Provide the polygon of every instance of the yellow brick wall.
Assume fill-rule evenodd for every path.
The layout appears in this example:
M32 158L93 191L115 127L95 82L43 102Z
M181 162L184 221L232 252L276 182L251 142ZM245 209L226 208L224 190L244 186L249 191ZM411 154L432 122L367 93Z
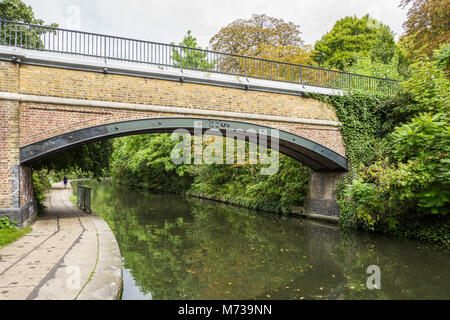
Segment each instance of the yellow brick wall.
M19 90L19 71L20 65L11 63L10 62L0 61L0 92L8 92L17 93Z
M20 93L26 94L107 101L168 106L258 114L338 121L332 107L314 99L291 95L229 88L210 85L203 85L145 78L62 69L27 65L22 65L20 69Z

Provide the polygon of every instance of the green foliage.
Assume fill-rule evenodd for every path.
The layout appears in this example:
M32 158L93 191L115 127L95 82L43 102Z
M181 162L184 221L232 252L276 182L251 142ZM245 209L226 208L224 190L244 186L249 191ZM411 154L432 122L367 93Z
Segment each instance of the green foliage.
M61 181L64 176L74 179L86 177L98 179L109 174L109 169L110 159L113 151L111 139L79 146L69 150L63 151L49 157L33 163L33 194L37 204L37 209L40 214L45 208L44 203L46 191L51 187L50 180L55 181Z
M278 173L273 175L260 175L260 165L228 166L230 165L204 165L192 168L195 175L193 186L187 193L193 195L198 195L250 208L274 212L289 212L292 206L301 206L305 197L309 179L310 170L297 161L286 156L280 154L279 167Z
M399 109L399 111L411 117L420 112L439 112L448 113L450 110L450 79L445 75L445 71L439 68L436 62L424 57L422 57L410 66L410 78L403 82L402 86L405 92L404 101Z
M386 146L382 138L388 134L398 122L397 114L393 110L397 102L392 97L361 92L350 92L342 96L318 96L314 95L314 97L325 101L331 104L335 108L337 116L342 124L341 130L346 148L346 154L351 164L354 168L364 164L368 164L373 162L383 154Z
M4 218L0 218L0 247L2 247L12 243L20 238L27 233L31 231L30 227L19 229L16 227L17 223L13 221L6 217L2 217Z
M424 239L448 245L448 214L450 210L450 169L449 84L443 70L439 68L436 62L423 58L410 66L410 77L402 83L403 91L393 98L384 98L356 93L327 99L336 106L338 116L343 125L342 130L349 159L352 164L351 173L347 178L339 183L337 195L341 213L340 224L346 227L386 232Z
M393 158L407 165L400 165L401 168L409 169L402 186L408 186L403 192L403 197L416 200L419 212L423 213L442 214L447 214L450 210L450 124L448 115L438 114L433 115L429 114L420 114L411 120L411 122L395 129L392 138L394 147L393 152ZM402 182L398 179L397 183Z
M0 247L3 247L8 245L16 241L32 230L30 226L25 228L13 230L7 229L0 229Z
M43 46L40 36L48 31L38 28L28 28L24 26L16 26L9 24L7 25L3 25L0 31L1 38L4 39L6 44L10 43L20 45L32 45L38 48ZM21 22L38 25L45 25L43 20L35 18L35 16L31 6L27 5L20 0L2 0L0 3L0 19ZM57 27L57 24L46 25L52 27ZM16 38L16 31L18 35Z
M48 172L45 170L40 169L42 170L35 170L34 169L32 179L33 177L33 195L37 205L37 209L38 213L42 213L45 208L44 204L46 191L51 187L51 183L49 181Z
M102 140L104 141L95 142L75 147L71 149L63 151L42 160L38 161L33 165L33 169L37 170L46 169L47 171L60 172L64 175L72 172L76 172L80 175L90 176L94 178L98 178L106 176L109 172L109 163L113 151L112 144L112 140Z
M4 218L0 218L0 230L17 230L16 225L17 223L13 221L6 217L2 217Z
M173 54L171 58L173 59L175 66L180 66L186 68L200 69L205 71L214 69L216 61L207 61L207 52L201 51L201 46L198 46L196 38L191 35L191 31L189 29L186 35L181 43L178 44L183 48L176 47L172 49ZM198 49L200 50L193 50L188 48Z
M450 215L443 216L439 215L434 215L420 216L406 217L393 233L400 236L414 238L438 244L439 245L450 246Z
M392 135L392 142L394 146L393 152L394 156L397 160L402 161L420 157L439 157L446 154L450 155L450 125L448 116L440 113L434 114L424 113L415 117L408 123L400 127L396 127Z
M170 155L177 142L172 141L169 134L154 134L152 135L140 135L121 138L114 140L114 152L111 165L113 177L122 183L142 187L161 192L169 192L182 193L189 186L192 181L187 165L176 166L172 161Z
M316 53L312 58L321 65L342 70L351 66L357 60L355 54L364 55L368 55L374 61L378 61L386 64L390 62L396 50L393 34L389 27L373 19L367 15L359 19L356 17L346 17L337 21L331 31L322 36L321 40L317 41L314 48Z
M223 165L217 164L189 165L185 164L175 165L171 158L171 153L177 143L171 140L169 134L154 134L125 137L115 140L112 167L114 179L122 183L145 188L160 192L182 193L214 199L247 207L276 212L287 211L294 205L301 205L305 196L310 170L293 159L280 155L279 170L277 174L269 176L265 175L260 175L261 165L246 164L240 165Z
M440 48L436 50L434 50L434 54L433 57L436 62L437 67L448 72L450 72L450 43L445 43L447 44L441 44Z
M398 80L402 80L402 76L399 72L399 57L396 53L389 62L385 63L381 61L373 60L367 53L366 55L354 54L355 62L351 66L347 67L345 71L352 73L370 76L382 78L386 78Z
M40 19L35 18L35 16L31 6L27 5L20 0L2 0L0 3L0 19L12 21L16 21L34 24L43 25L44 21Z

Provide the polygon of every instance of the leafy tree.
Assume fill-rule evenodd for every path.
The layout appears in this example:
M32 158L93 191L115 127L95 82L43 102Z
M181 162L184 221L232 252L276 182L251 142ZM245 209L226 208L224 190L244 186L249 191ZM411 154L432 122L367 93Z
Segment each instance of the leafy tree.
M385 63L389 63L394 55L396 48L392 31L389 27L369 17L369 15L366 15L359 20L356 16L343 18L337 21L331 31L322 36L321 40L317 41L314 47L315 52L313 59L320 65L343 70L353 64L357 59L356 54L369 55L373 61L377 61Z
M312 52L312 47L307 45L302 47L295 46L291 45L283 46L281 45L277 46L270 44L263 44L260 46L262 51L259 58L284 62L303 65L313 65L315 64L312 58L313 50Z
M147 135L138 135L115 139L114 144L114 152L111 166L114 178L126 184L134 185L147 188L155 191L180 193L187 188L192 181L188 169L187 165L176 165L172 162L171 153L177 143L172 141L169 134L149 134Z
M20 0L2 0L0 3L0 19L12 21L16 21L33 24L44 25L44 21L40 19L35 18L35 16L31 6L27 5Z
M370 76L382 78L386 78L399 80L403 78L399 71L399 58L397 54L394 55L389 63L384 63L380 61L375 61L368 55L360 55L356 54L355 56L356 60L353 64L345 69L345 71L352 73Z
M36 162L32 164L33 170L37 171L45 169L47 173L54 172L60 172L63 174L67 174L74 171L79 173L79 174L91 176L95 178L100 178L108 174L110 158L113 152L111 139L79 146L68 150L57 153L54 155Z
M172 58L175 66L179 66L189 68L204 70L210 70L214 69L215 61L208 61L207 56L207 52L201 51L201 47L197 43L197 39L191 35L191 31L188 29L187 33L182 42L178 44L183 48L175 47L172 50L173 54Z
M449 41L450 37L450 25L449 21L450 11L450 2L447 0L402 0L400 5L404 8L411 4L407 14L407 20L404 22L405 36L400 40L405 43L409 50L409 54L416 57L421 54L425 54L431 58L433 50L438 49L440 45Z
M434 59L436 62L436 66L441 69L446 71L448 77L450 74L450 43L448 43L440 46L440 48L436 50L434 50L434 56L433 54Z
M272 63L265 63L263 68L258 60L246 59L235 55L241 55L296 64L311 65L315 63L311 58L312 54L312 50L311 46L306 46L300 36L299 26L291 22L286 22L282 19L273 18L263 14L255 14L248 20L239 19L233 22L219 31L216 35L211 38L210 43L214 50L231 54L230 56L222 56L218 62L218 66L222 71L227 72L236 73L246 77L269 78L275 77L278 79L284 79L290 81L298 81L301 77L298 70L288 65L283 65ZM308 76L303 75L303 80L314 81L314 79L304 79ZM314 75L308 75L309 78L314 78Z
M291 22L286 22L282 19L279 19L262 14L254 14L249 20L239 19L224 27L215 35L210 39L210 44L214 50L232 54L245 55L294 63L310 63L310 47L306 46L300 36L299 26Z
M23 45L32 45L38 48L43 46L40 36L48 32L40 28L28 28L24 26L18 26L10 24L3 24L0 33L0 39L6 44L15 43ZM0 19L20 22L44 26L57 27L58 25L54 23L49 25L45 25L44 21L35 17L32 7L19 0L2 0L0 3ZM18 35L16 39L16 34Z
M438 62L432 60L426 57L423 57L415 61L410 67L410 78L401 85L406 93L404 104L398 108L399 111L409 116L417 114L421 112L429 112L434 113L441 112L448 113L450 110L450 80L445 74L444 70L438 67Z

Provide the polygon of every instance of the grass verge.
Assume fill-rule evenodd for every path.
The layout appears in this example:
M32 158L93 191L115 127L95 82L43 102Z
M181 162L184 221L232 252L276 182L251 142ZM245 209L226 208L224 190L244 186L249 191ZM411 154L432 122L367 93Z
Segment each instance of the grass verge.
M13 230L9 229L0 229L0 247L3 247L8 245L16 241L32 230L32 228L30 227L25 227L27 228Z

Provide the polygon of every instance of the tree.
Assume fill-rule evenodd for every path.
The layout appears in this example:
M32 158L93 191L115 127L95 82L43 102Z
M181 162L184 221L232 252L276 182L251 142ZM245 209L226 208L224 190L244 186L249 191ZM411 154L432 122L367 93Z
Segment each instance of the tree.
M216 61L208 61L207 52L201 50L201 48L197 43L197 39L191 35L191 31L188 29L187 33L182 42L178 43L182 48L178 47L174 47L172 50L173 54L172 57L175 66L179 66L183 67L204 70L213 70Z
M248 20L239 19L224 27L215 35L211 38L210 43L213 50L233 54L264 58L268 59L281 60L287 62L294 62L298 60L302 62L310 62L309 56L311 51L309 47L304 45L299 27L292 22L286 22L282 19L279 19L262 14L255 14Z
M436 113L440 112L448 114L450 111L450 80L445 74L444 70L438 67L440 60L432 60L427 57L422 57L410 66L410 77L401 85L406 93L406 96L402 106L397 110L408 116L413 116L419 113L424 112Z
M114 140L114 152L112 156L111 170L114 178L126 184L147 188L155 191L180 193L190 185L191 179L187 165L183 164L179 165L175 165L171 157L171 153L177 144L176 142L172 141L169 134L146 134L120 138Z
M263 44L260 46L262 51L258 58L273 60L290 63L304 65L313 65L312 54L313 54L312 47L308 45L301 47L296 46L292 45L283 46L281 45L277 46L269 44Z
M447 0L402 0L400 5L404 8L409 5L413 5L409 9L407 15L407 19L404 23L405 35L401 40L410 49L409 53L414 56L422 53L431 57L433 50L438 49L440 45L449 41L450 37L450 2Z
M32 166L35 171L43 170L66 173L73 171L75 171L85 175L90 175L96 178L102 177L108 172L110 160L113 151L111 139L101 141L75 147L35 162Z
M322 36L321 40L317 41L314 47L315 51L313 58L319 65L343 70L351 66L357 59L356 55L369 55L373 61L381 62L386 64L390 62L396 51L393 33L389 27L373 19L368 14L360 19L356 17L344 17L336 22L331 31Z
M298 69L289 65L274 63L265 63L262 68L260 61L241 57L234 55L242 55L264 59L296 64L310 65L315 63L311 58L312 52L311 46L306 46L300 36L299 26L291 22L286 22L282 19L273 18L263 14L255 14L248 20L238 19L220 30L210 41L213 50L231 54L230 56L221 56L217 63L217 67L222 71L241 75L246 77L269 78L284 79L290 81L299 81L301 76Z
M0 3L0 19L8 20L11 21L15 21L33 24L43 25L44 21L40 19L35 18L34 13L31 6L27 5L20 0L2 0Z
M395 54L389 63L385 63L378 61L373 61L369 55L355 55L356 61L350 66L344 69L346 71L352 73L364 75L381 78L386 78L399 80L402 79L402 75L399 72L399 58L397 54Z
M0 34L0 41L4 44L9 44L13 43L25 45L26 44L33 44L33 46L38 48L43 46L40 36L48 32L49 31L41 28L29 28L12 24L2 23ZM20 0L2 0L0 3L0 19L45 26L58 27L58 25L54 23L49 25L45 25L44 21L36 18L31 6L27 5ZM20 36L16 38L16 34L20 34Z
M450 43L445 44L441 45L439 49L434 50L433 57L436 62L436 66L441 69L446 71L448 76L449 74L450 76Z

